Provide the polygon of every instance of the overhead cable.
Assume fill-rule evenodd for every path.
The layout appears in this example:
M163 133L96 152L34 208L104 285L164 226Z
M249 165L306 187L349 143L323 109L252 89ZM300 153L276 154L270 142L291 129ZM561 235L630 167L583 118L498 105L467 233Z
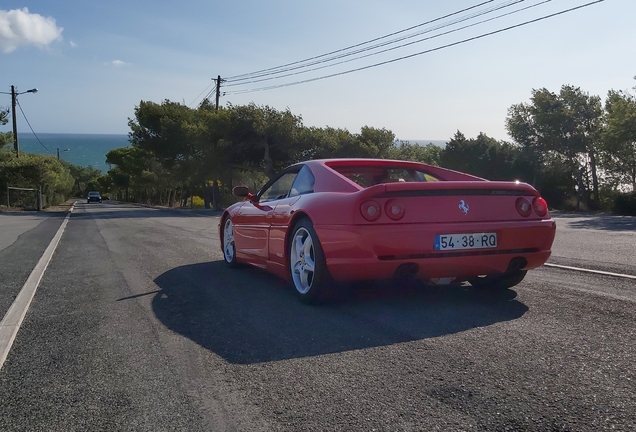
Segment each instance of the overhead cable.
M561 15L599 3L606 1L604 0L598 0L567 9L551 14L493 31L430 49L412 54L373 64L341 72L323 76L294 82L258 88L232 91L225 92L228 95L234 95L274 89L302 84L334 77L368 69L396 62L451 47L517 28L544 20L550 18Z
M344 48L333 51L320 55L278 66L249 73L234 76L226 78L228 81L265 72L290 66L309 61L345 51L387 38L398 34L403 33L428 24L439 21L444 19L479 7L492 2L495 0L488 0L467 8L425 22L408 28L360 43Z
M410 34L386 41L345 53L340 54L287 68L278 68L274 70L237 79L228 79L228 82L235 84L228 84L228 86L233 86L262 81L253 79L274 75L278 75L285 72L306 68L319 64L325 63L369 51L416 37L423 34L428 33L448 27L470 20L525 1L527 0L508 0L507 2L471 14L463 17L457 18L448 22L441 23L435 26ZM310 69L313 70L331 66L331 64L320 68ZM240 81L244 81L249 79L250 81L241 83ZM343 63L339 61L337 64ZM273 76L271 79L277 78ZM410 44L400 45L405 46Z
M200 98L202 94L209 90L211 86L215 84L214 80L210 85L209 85L193 100L188 106L190 107ZM203 99L207 98L211 93L207 93L209 94L204 98Z
M430 40L472 27L523 11L552 1L554 0L544 0L542 2L490 18L447 31L431 36L423 38L403 44L360 56L325 65L296 72L259 79L237 84L227 84L228 87L260 82L292 76L327 68L384 53L425 41Z
M16 97L16 103L20 109L21 112L28 125L36 139L40 144L46 151L51 152L40 140L39 138L31 126L29 121L24 112L19 102Z

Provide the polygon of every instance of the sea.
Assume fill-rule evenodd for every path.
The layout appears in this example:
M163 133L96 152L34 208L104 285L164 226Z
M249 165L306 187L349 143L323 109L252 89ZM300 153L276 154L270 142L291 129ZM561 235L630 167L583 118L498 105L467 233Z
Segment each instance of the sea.
M448 141L449 140L401 140L406 142L407 141L412 144L417 144L423 146L430 144L433 144L443 148L445 147Z
M106 173L110 168L104 159L106 155L111 149L130 146L127 134L80 134L58 133L40 133L36 136L32 134L19 133L18 138L21 151L29 153L43 154L56 156L59 148L60 158L75 165L84 166L91 166ZM440 140L403 140L415 144L425 145L431 143L441 147L445 146L446 141Z
M57 133L40 133L36 135L24 133L18 133L19 150L24 152L57 156L57 150L59 149L60 158L75 165L87 167L91 166L105 173L110 169L106 161L106 155L111 149L130 146L127 134L79 134Z

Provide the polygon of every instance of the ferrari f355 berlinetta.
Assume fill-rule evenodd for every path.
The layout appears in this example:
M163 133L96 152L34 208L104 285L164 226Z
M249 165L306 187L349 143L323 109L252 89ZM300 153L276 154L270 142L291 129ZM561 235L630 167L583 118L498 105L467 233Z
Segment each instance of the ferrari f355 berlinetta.
M289 166L254 194L245 186L235 186L232 194L246 199L227 208L221 217L219 231L223 256L230 266L245 263L267 270L289 281L302 301L311 303L320 301L330 289L343 283L355 281L398 278L413 278L430 284L469 283L481 289L509 288L521 282L528 271L544 264L550 255L557 225L550 217L547 203L531 185L519 182L488 181L471 175L416 162L373 159L330 159L308 161Z

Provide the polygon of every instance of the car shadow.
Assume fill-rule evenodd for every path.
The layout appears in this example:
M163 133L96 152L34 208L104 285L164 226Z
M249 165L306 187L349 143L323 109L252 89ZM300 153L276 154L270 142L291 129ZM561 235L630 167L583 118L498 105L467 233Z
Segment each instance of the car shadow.
M517 300L515 291L507 290L489 296L470 287L405 288L391 284L366 284L351 293L321 306L309 306L299 302L292 289L280 280L260 270L249 268L229 269L223 261L218 261L177 267L162 274L154 280L160 290L153 298L152 305L156 317L169 329L188 338L234 364L250 364L336 353L352 350L383 346L446 335L516 319L524 315L529 308Z

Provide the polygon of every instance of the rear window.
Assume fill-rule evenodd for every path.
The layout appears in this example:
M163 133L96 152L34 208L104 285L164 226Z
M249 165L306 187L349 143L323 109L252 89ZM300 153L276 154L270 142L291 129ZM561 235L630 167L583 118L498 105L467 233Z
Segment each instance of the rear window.
M350 180L365 188L383 183L400 182L427 182L440 181L441 179L425 171L415 169L400 167L369 165L359 165L353 166L347 165L333 166L330 167Z

